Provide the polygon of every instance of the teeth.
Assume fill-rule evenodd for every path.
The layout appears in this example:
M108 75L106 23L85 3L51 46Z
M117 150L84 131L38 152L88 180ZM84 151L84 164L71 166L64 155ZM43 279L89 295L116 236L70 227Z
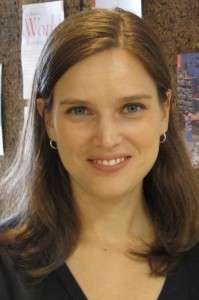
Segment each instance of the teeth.
M118 164L123 161L125 160L124 156L123 158L121 158L110 160L94 160L93 162L97 164L100 164L108 166L112 166Z

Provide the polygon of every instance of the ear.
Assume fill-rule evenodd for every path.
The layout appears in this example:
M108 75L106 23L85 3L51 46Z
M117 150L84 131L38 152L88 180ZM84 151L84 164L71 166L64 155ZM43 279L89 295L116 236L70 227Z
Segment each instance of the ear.
M166 132L167 132L168 128L169 120L169 115L171 103L172 95L172 90L170 89L168 89L166 93L166 101L165 101L161 103L162 109L162 126L161 130L163 132L161 132L162 134Z
M45 128L50 139L55 140L54 126L53 123L52 112L46 112L45 109L45 102L43 98L37 98L36 101L36 107L38 112L42 119L44 119L45 127Z

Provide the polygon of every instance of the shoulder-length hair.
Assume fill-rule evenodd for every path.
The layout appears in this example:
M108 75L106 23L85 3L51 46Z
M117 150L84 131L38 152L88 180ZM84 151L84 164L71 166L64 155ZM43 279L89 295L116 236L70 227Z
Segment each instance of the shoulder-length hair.
M28 272L34 277L40 277L46 275L63 263L72 253L78 242L81 230L81 224L78 212L71 189L69 174L63 166L57 151L52 151L49 145L49 139L45 128L44 117L40 116L36 108L36 100L39 96L45 99L45 111L51 111L53 102L53 88L60 77L71 67L85 58L102 51L113 48L126 49L132 56L137 57L156 84L160 103L167 101L166 92L172 90L171 77L159 44L157 38L143 20L132 13L119 9L112 10L97 9L89 11L85 11L69 17L54 30L47 42L43 50L36 70L29 110L28 120L18 144L16 153L9 168L1 182L1 197L8 205L9 211L5 210L11 218L15 213L19 219L14 226L1 234L0 245L6 245L13 257L20 258L21 265L26 265ZM153 167L144 179L144 193L146 202L155 230L155 241L149 246L145 252L136 254L143 257L149 262L153 275L163 275L173 268L179 258L197 243L199 230L198 225L199 208L198 201L199 192L196 179L182 137L177 120L174 97L173 95L171 103L167 141L161 145L157 159ZM129 254L133 256L134 250L129 248ZM48 260L41 260L45 256Z

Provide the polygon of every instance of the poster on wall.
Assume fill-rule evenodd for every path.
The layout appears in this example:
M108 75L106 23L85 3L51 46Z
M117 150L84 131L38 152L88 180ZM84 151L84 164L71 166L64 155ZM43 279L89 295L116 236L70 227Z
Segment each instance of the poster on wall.
M119 7L125 10L131 11L132 12L140 17L142 17L142 0L107 0L91 0L92 9L93 8L99 8L112 9L116 7Z
M192 163L194 168L199 168L199 52L195 52L193 53L183 53L177 55L177 87L178 103L178 107L181 112L183 116L184 134L185 142L191 157Z
M30 99L31 95L32 85L36 65L42 49L47 39L56 26L64 20L64 5L63 1L54 1L50 2L41 3L33 4L26 4L22 5L22 34L21 57L23 77L23 99Z
M4 155L3 137L2 126L2 64L0 64L0 154L1 156Z

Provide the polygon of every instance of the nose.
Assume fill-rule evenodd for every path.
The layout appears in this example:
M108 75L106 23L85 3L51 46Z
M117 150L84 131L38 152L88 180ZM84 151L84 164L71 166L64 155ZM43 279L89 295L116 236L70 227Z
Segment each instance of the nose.
M112 120L114 119L109 116L107 116L100 120L100 121L96 126L95 132L94 135L94 143L97 147L98 146L105 148L112 148L117 145L121 143L122 141L121 126L117 120Z

